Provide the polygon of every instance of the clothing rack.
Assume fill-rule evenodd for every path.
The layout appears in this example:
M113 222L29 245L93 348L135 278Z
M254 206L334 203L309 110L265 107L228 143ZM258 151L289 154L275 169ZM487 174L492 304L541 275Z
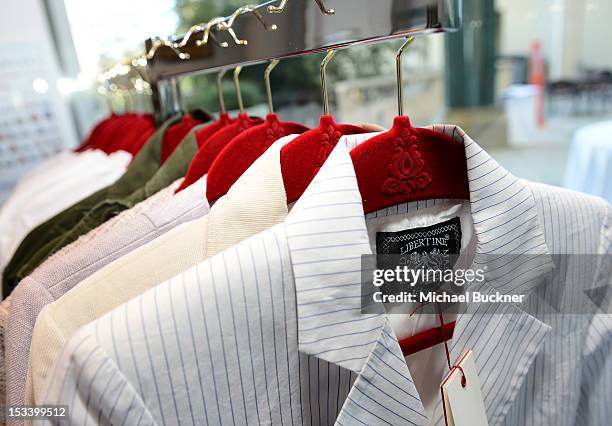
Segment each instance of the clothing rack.
M263 22L256 18L252 12L238 14L232 22L231 27L238 39L246 40L247 44L237 44L228 31L211 31L212 36L206 44L198 46L195 33L193 39L180 48L184 55L167 45L181 42L184 37L177 37L159 48L148 58L147 71L152 91L152 102L157 122L161 122L179 111L181 105L178 78L189 75L214 72L240 65L246 65L333 49L342 49L350 46L419 34L457 30L461 24L462 0L323 0L324 5L335 11L334 15L324 14L315 0L289 0L281 13L268 13L268 6L278 6L280 1L269 1L250 8L261 14ZM147 52L151 52L155 39L148 39L145 44ZM276 30L270 29L275 24ZM227 47L220 46L225 42Z

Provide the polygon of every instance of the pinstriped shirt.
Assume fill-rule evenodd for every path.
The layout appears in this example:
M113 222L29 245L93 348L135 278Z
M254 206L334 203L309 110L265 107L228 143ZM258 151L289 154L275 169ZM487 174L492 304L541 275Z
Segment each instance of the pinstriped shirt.
M347 145L340 142L284 222L219 254L160 285L81 329L63 349L47 392L46 403L70 404L70 423L155 424L323 424L353 425L444 424L440 401L430 415L426 410L383 308L361 315L361 255L372 252L366 223L371 217L415 214L437 201L417 202L386 209L365 217ZM473 305L458 316L450 350L455 360L470 348L474 351L489 424L598 424L585 414L587 407L598 416L608 415L611 387L604 382L596 399L588 389L594 376L582 372L587 367L597 369L610 363L602 352L609 343L609 333L599 315L548 315L535 296L570 276L553 262L552 253L610 253L610 206L594 198L520 180L508 173L456 126L434 126L465 145L470 191L470 210L477 245L474 262L490 265L479 291L508 293L518 289L534 298L524 305ZM534 253L527 264L512 254ZM594 281L582 284L593 289L603 283ZM582 351L582 342L590 341L588 353ZM554 398L557 387L564 390L562 397ZM495 253L494 263L486 258ZM572 349L559 350L569 343Z

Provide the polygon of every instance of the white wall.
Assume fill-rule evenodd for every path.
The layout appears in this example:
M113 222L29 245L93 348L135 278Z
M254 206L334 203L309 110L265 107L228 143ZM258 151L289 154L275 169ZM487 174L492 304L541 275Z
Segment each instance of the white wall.
M551 78L574 78L581 67L612 68L612 1L608 0L496 0L496 9L500 14L500 53L506 55L529 55L529 48L536 39L541 41L544 54L548 64Z
M551 10L553 1L549 0L496 0L496 9L500 14L500 44L501 54L508 55L524 55L528 54L531 44L536 40L540 40L543 45L544 52L547 53L551 50L551 39L555 35L552 26L554 14Z
M52 42L52 37L47 22L43 6L41 0L0 0L0 47L3 51L4 56L18 56L26 51L34 50L41 66L37 68L38 73L37 77L45 79L49 85L49 91L42 96L49 98L53 105L64 142L64 146L73 147L76 143L73 124L69 115L67 102L61 96L57 89L56 83L60 76L57 60ZM14 87L14 91L21 91L22 87Z
M587 0L585 10L585 20L583 42L582 48L584 53L583 58L583 62L585 66L600 68L607 68L612 69L612 0Z
M76 145L76 140L73 126L66 103L57 90L57 83L59 75L57 63L43 8L39 0L0 0L0 78L3 83L0 87L0 110L4 116L0 126L0 197L0 205L10 192L19 177L38 162L58 151Z

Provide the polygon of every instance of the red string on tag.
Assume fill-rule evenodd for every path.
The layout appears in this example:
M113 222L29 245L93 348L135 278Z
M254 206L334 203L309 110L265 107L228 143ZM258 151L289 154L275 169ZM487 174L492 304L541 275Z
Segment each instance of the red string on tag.
M443 337L447 361L450 371L447 377L440 387L442 402L444 418L445 422L445 426L448 426L448 423L446 405L444 399L443 386L446 381L452 374L455 369L459 370L461 373L461 384L464 389L467 385L467 380L464 372L462 368L459 364L461 360L455 365L451 366L450 352L449 350L445 333L445 326L441 308L439 303L437 303L439 319L440 319L440 326Z
M444 344L447 361L449 368L449 370L452 370L449 348L448 347L447 340L445 332L443 315L442 314L442 310L439 303L436 304L438 311L438 313L440 321L440 327L443 338L443 342Z

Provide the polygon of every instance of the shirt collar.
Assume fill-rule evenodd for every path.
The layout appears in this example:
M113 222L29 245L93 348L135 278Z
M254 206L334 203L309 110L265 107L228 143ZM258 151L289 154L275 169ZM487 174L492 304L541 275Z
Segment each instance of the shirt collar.
M206 244L205 250L208 257L233 245L274 225L284 221L288 213L286 196L280 164L280 152L282 147L299 135L287 135L276 141L245 171L224 196L217 200L211 208L207 219Z
M384 352L402 360L398 365L407 390L419 402L403 413L417 424L423 423L424 411L394 335L381 306L371 314L361 314L361 256L371 254L361 197L349 152L352 146L341 140L304 194L297 202L285 222L296 288L299 349L304 352L358 373L376 368L373 356L378 350ZM465 146L469 185L471 211L477 243L475 263L492 264L491 255L495 255L494 263L505 266L492 268L485 275L488 284L503 293L518 289L524 294L533 290L539 283L538 278L553 267L538 218L534 198L526 182L511 175L458 127L440 125L432 128L449 135ZM530 365L548 329L546 325L517 308L513 313L521 317L536 339L523 340L521 360ZM457 320L457 332L453 348L454 360L473 343L465 331L472 325L467 314ZM516 381L525 374L527 368L507 366L511 378ZM538 254L530 264L520 264L515 254ZM516 394L504 393L502 401L495 401L497 408ZM506 347L501 340L494 352ZM499 322L513 322L509 315ZM503 339L510 336L500 333L496 338ZM360 386L371 386L362 381Z

